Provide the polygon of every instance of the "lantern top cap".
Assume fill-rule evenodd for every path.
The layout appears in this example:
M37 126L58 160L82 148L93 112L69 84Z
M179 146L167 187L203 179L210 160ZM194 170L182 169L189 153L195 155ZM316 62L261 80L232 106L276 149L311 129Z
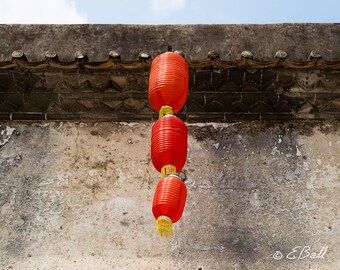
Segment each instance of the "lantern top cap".
M183 179L177 174L170 174L166 177L171 177L169 176L175 177L181 180Z

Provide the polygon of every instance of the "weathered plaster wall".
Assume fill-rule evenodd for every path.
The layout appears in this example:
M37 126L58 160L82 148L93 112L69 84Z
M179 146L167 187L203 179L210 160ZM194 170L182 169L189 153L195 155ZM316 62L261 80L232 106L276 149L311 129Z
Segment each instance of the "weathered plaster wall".
M246 122L223 124L193 124L189 126L189 150L186 168L187 175L188 197L184 217L174 226L175 234L173 239L161 239L155 234L154 219L150 211L154 189L159 178L150 161L149 147L151 123L51 123L42 124L2 123L0 130L0 269L7 269L246 269L340 269L339 250L340 144L339 122L290 122L286 123ZM322 256L313 259L312 251L318 254L324 247Z

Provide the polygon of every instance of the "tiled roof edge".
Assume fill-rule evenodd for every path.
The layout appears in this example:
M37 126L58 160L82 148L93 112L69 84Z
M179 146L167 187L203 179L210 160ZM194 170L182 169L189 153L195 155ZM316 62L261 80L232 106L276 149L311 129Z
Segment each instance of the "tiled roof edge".
M305 61L310 58L322 58L328 61L340 61L340 23L329 24L280 24L258 25L0 25L0 62L10 61L14 52L24 52L29 62L35 62L40 61L47 57L53 58L57 53L61 62L70 62L74 60L76 51L76 57L88 57L92 62L105 61L109 54L111 58L120 57L125 60L134 60L151 57L167 50L169 45L175 50L182 50L188 60L206 59L207 55L214 58L216 54L210 52L215 51L221 60L232 61L238 60L242 57L252 57L260 61L270 61L274 58L286 58L293 61ZM20 53L13 56L20 58Z

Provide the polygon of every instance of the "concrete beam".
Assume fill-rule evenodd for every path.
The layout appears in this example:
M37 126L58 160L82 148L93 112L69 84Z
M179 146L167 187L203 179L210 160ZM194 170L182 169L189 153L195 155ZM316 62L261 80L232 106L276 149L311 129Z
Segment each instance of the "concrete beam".
M0 25L0 61L10 60L12 52L16 50L24 51L29 61L35 61L44 60L46 50L55 51L62 61L72 61L76 51L81 50L86 51L90 61L102 61L108 59L110 50L116 50L124 60L136 60L141 52L154 56L161 52L167 51L169 45L175 50L182 50L189 60L207 58L210 51L214 50L219 54L221 59L233 60L240 59L242 51L252 51L254 59L263 60L272 60L278 50L286 51L288 59L301 60L307 60L312 51L316 51L326 60L340 60L340 24L274 24L272 25Z

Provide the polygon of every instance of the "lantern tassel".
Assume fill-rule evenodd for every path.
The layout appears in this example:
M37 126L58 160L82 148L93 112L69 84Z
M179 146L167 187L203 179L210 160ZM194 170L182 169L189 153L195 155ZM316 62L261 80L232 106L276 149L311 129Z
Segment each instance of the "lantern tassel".
M164 165L161 170L161 174L162 178L163 178L171 174L176 174L176 167L174 165L168 164L166 165Z
M161 107L159 113L159 118L162 118L167 115L173 115L173 110L171 106L170 106L165 105Z
M168 217L164 216L159 216L157 219L156 223L156 227L158 234L162 237L166 237L168 238L173 236L172 224L172 220Z

